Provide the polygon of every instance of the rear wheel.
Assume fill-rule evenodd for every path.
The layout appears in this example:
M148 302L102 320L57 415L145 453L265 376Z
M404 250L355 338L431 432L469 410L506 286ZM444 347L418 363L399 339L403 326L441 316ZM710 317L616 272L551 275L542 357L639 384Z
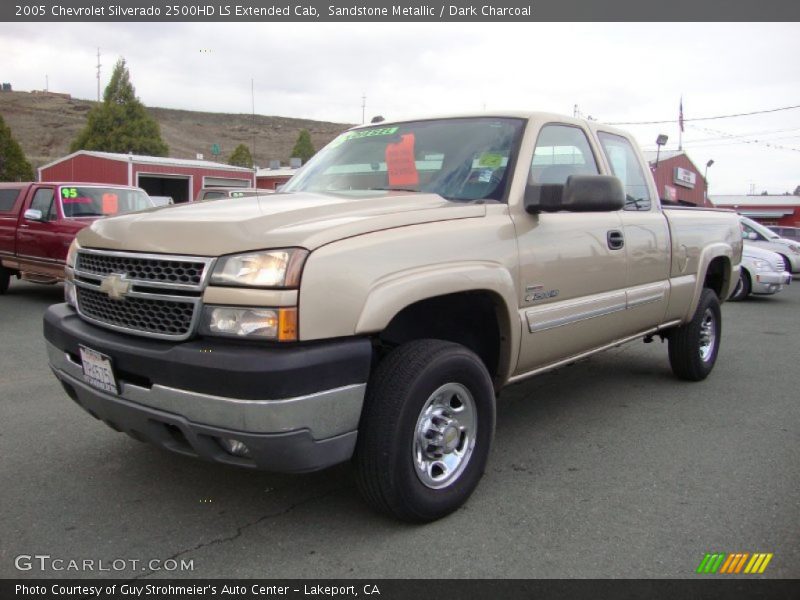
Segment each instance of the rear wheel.
M720 304L715 292L705 287L701 294L697 309L691 321L673 330L669 337L669 359L674 374L679 378L692 381L699 381L705 379L713 368L717 358L720 343L721 331L721 317Z
M748 271L742 270L738 281L733 293L728 300L733 301L741 301L747 298L751 292L752 287L751 285L751 281Z
M494 431L495 411L493 386L486 368L478 356L463 346L439 340L417 340L402 345L390 353L376 369L369 383L360 425L354 460L358 485L366 501L379 511L405 521L426 522L441 518L461 506L477 486L485 467Z
M5 294L8 289L10 283L11 273L9 270L4 267L0 266L0 295Z

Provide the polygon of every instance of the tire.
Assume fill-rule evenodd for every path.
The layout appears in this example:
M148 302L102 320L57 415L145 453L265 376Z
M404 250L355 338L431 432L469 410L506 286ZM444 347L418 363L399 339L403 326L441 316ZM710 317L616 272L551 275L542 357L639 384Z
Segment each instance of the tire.
M744 270L741 270L740 277L734 290L729 299L731 301L741 301L746 299L750 295L752 287L751 280L748 272Z
M428 522L441 518L457 509L466 501L477 486L485 468L494 432L495 418L495 397L491 379L483 362L472 352L463 346L446 341L426 339L409 342L396 348L378 365L369 382L360 424L354 460L357 484L365 500L377 511L407 522Z
M700 381L706 378L713 368L718 355L721 335L721 314L719 301L714 291L704 288L701 294L697 309L691 321L673 330L669 337L669 359L673 372L678 378L691 381Z
M1 266L0 267L0 296L6 293L9 287L11 275L11 272L7 269Z

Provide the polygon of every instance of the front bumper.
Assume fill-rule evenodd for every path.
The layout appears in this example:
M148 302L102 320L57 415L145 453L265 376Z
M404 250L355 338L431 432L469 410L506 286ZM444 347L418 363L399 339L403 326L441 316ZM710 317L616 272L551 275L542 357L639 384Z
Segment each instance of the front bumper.
M173 451L218 462L280 472L314 471L347 460L353 453L372 353L370 341L362 338L279 347L222 340L196 340L179 343L158 341L116 333L87 324L66 304L51 306L44 315L44 330L51 368L69 396L88 412L119 431ZM120 393L104 392L84 382L79 350L80 344L110 356ZM223 449L222 439L243 442L249 450L249 457L234 456Z
M766 272L757 272L752 279L752 293L757 294L773 294L782 290L784 285L789 285L792 280L792 276L789 272L785 271L781 273L768 271Z

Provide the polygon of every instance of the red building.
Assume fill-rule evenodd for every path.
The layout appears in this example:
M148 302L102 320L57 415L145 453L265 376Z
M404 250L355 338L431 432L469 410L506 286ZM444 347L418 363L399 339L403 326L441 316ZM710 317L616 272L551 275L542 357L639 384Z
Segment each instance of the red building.
M192 201L202 187L221 186L255 187L255 172L251 169L201 160L190 160L82 150L38 168L38 181L61 181L101 183L131 185L143 188L148 194L156 196L171 196L176 203Z
M658 154L652 150L644 154L650 164L660 199L665 202L691 206L703 206L707 193L707 183L703 174L689 158L684 151L662 151Z
M715 195L708 198L713 207L732 209L741 214L757 221L767 226L781 226L800 227L800 196L792 195Z

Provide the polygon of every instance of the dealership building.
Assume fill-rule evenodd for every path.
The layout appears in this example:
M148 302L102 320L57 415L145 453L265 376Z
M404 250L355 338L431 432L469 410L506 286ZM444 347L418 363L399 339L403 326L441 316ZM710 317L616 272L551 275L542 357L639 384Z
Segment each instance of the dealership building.
M731 209L742 215L753 219L767 226L779 226L800 227L800 196L794 195L714 195L709 197L709 202L713 207Z
M221 186L232 187L255 187L255 171L251 169L202 160L192 160L81 150L38 168L39 181L85 182L139 186L152 196L171 196L176 203L191 202L203 187Z
M658 153L654 151L644 152L645 157L649 162L660 198L663 202L688 206L704 206L707 193L707 182L704 174L692 161L684 151L662 151Z

